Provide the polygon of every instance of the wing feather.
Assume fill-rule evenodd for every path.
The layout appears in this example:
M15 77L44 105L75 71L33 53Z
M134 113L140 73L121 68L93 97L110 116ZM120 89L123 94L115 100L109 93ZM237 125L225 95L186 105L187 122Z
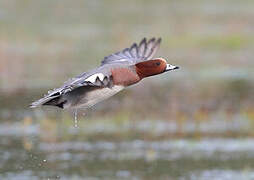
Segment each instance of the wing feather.
M159 46L161 41L160 37L156 42L155 40L149 44L152 44L150 45L151 49L149 52L148 56L146 57L149 59L151 59L155 54L159 48Z
M123 54L127 57L130 58L132 58L132 55L130 54L130 50L131 49L127 48L123 50Z
M33 108L37 107L41 105L45 105L50 102L54 99L59 98L59 97L80 87L107 87L112 88L113 84L111 75L109 76L103 76L105 77L100 76L101 74L102 73L98 73L98 76L93 78L88 78L90 77L97 74L93 74L89 76L78 76L75 78L73 78L66 82L64 84L62 87L49 91L48 92L44 97L34 102L29 106L32 108Z
M126 48L123 50L105 57L102 62L101 65L116 63L120 63L124 64L133 65L139 62L150 60L155 54L158 51L160 43L161 43L161 38L155 39L157 38L151 38L148 42L146 38L143 38L141 42L137 45L137 43L133 43L131 47L130 48Z
M144 56L146 52L147 47L146 38L144 38L140 43L138 48L139 52L139 56L140 58L144 58Z
M134 58L138 56L137 49L137 44L135 43L131 46L130 51L131 56L132 54L132 58Z

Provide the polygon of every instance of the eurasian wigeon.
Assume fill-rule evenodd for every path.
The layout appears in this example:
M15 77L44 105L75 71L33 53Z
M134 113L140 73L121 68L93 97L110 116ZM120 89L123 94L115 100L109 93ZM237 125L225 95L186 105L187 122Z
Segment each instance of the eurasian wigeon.
M134 43L131 47L110 55L104 58L99 67L90 71L83 73L76 77L64 83L62 87L49 91L47 95L31 104L32 108L42 105L56 106L63 109L70 108L78 109L81 108L88 108L114 95L125 88L142 80L143 78L159 74L176 69L179 67L168 64L164 58L152 58L158 49L162 38L157 39L153 38L147 41L145 37L139 44Z

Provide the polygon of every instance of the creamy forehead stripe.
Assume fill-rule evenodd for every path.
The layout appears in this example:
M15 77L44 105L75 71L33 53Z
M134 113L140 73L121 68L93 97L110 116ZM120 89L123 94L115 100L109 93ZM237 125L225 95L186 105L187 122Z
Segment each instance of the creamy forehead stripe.
M94 83L96 81L97 77L98 77L102 82L105 76L103 75L105 74L99 73L95 73L97 74L94 74L90 76L86 79L84 80L86 81L90 81L88 82Z
M155 59L161 60L165 62L167 61L165 59L160 57L161 58L157 58Z

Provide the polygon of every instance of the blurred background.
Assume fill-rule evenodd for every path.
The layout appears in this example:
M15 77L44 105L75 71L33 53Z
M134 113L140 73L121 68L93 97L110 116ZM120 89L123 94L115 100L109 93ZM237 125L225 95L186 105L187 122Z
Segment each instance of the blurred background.
M254 179L254 47L254 1L248 0L185 0L179 1L175 0L105 1L95 0L91 1L81 0L72 1L62 0L0 0L0 179L196 179ZM46 107L35 109L27 108L31 102L38 99L50 89L57 87L70 78L99 65L103 57L130 46L134 42L138 42L144 37L162 37L162 44L157 56L166 58L172 64L180 66L179 70L146 79L87 111L79 116L78 128L74 128L74 118L72 113L55 108Z

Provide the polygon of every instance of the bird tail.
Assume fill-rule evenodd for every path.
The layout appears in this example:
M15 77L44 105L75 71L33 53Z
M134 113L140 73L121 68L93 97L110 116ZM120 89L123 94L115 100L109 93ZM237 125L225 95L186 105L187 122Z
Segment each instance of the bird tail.
M51 96L47 95L49 96L46 96L36 101L34 101L31 105L30 103L30 108L34 108L45 105L56 106L60 108L65 108L62 106L66 103L65 101L61 101L60 98L61 96L59 95Z

